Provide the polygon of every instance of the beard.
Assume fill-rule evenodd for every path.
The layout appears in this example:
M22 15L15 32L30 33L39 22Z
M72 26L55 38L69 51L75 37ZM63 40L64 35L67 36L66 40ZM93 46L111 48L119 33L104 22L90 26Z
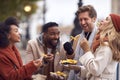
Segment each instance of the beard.
M59 40L60 39L55 39L53 40L48 40L48 44L53 48L56 48L57 44L58 46Z

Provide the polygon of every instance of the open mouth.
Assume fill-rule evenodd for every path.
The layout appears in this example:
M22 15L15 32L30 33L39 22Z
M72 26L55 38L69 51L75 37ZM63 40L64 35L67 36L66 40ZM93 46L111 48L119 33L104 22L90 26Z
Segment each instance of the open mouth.
M57 40L52 40L53 43L57 43L59 41Z

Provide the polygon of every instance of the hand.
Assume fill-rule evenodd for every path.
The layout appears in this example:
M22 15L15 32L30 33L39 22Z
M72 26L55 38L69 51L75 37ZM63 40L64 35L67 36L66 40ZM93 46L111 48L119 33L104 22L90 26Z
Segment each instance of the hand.
M81 68L77 65L64 65L64 67L63 65L64 69L71 70L75 70L73 71L79 72Z
M53 62L54 58L54 55L52 54L46 54L48 55L44 56L43 60L46 62Z
M89 51L90 51L90 49L88 41L87 42L86 38L83 38L80 43L81 48L83 49L85 53Z
M38 59L34 61L33 60L33 64L38 68L40 68L42 65L42 61L39 59Z
M55 73L50 73L50 75L53 79L58 80L65 80L65 77L58 75Z
M67 58L69 59L73 59L75 55L75 53L74 53L71 55L66 54Z

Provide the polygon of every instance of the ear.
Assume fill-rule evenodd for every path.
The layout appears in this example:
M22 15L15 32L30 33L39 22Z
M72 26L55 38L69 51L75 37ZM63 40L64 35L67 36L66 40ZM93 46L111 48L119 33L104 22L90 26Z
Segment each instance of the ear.
M47 33L43 33L44 38L48 37L47 36L46 37Z
M93 17L92 20L93 23L95 23L96 19L96 17Z

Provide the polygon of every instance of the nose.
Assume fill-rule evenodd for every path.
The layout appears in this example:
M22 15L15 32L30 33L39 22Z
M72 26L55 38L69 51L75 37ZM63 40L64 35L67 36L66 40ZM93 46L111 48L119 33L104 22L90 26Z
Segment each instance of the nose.
M57 39L59 38L59 35L57 34L55 34L54 38Z
M82 26L83 25L85 24L85 20L81 20L80 22Z
M100 23L101 26L104 22L104 20L101 20Z

